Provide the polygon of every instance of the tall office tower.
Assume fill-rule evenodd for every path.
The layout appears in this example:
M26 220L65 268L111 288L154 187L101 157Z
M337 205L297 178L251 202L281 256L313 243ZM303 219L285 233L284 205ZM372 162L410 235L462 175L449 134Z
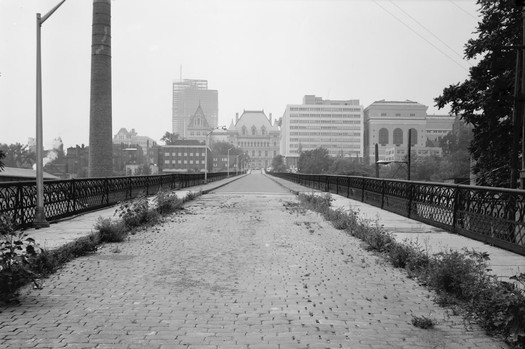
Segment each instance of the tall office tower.
M89 153L88 177L104 177L113 175L112 140L112 101L111 78L111 0L93 0L92 48L91 59L91 84L90 107Z
M173 83L173 99L172 122L172 132L178 134L183 138L187 138L187 126L190 119L200 105L208 123L212 128L218 126L218 90L209 90L207 80L199 80L185 79Z

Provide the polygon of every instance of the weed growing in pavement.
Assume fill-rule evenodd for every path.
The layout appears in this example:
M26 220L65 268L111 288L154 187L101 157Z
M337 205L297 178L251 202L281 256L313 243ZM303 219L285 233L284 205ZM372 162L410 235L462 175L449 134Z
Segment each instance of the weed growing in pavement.
M107 218L99 217L94 227L99 232L101 241L104 242L120 242L125 241L129 233L129 229L122 220L116 220L109 217Z
M183 203L183 201L177 197L175 193L164 190L160 190L156 195L154 199L156 206L156 210L162 215L168 214L173 212L180 208Z
M197 191L199 192L188 192L188 194L184 197L183 202L183 203L191 201L202 195L202 191Z
M412 315L412 318L411 323L416 327L423 329L429 329L433 328L436 324L434 320L428 317L424 316L416 316Z
M338 229L343 229L351 235L365 241L368 245L368 249L379 252L396 267L405 269L410 277L414 278L436 291L438 304L453 307L455 311L460 310L467 320L478 323L489 334L502 337L515 348L525 348L525 292L513 284L497 280L497 277L488 274L487 269L488 254L472 251L447 251L430 255L416 242L398 242L379 225L358 218L358 212L352 210L344 212L330 208L329 204L331 200L328 194L324 196L300 194L299 199L304 206L320 213ZM525 285L525 273L511 278ZM418 325L424 325L431 319L415 318Z
M33 272L31 265L35 257L40 251L40 249L32 238L28 238L25 233L13 229L11 218L8 216L0 215L0 299L7 302L12 302L17 300L19 287L28 282L32 281L36 287L40 287L38 280L38 275Z
M128 230L130 230L134 228L142 225L146 223L150 220L150 214L149 203L147 198L143 193L136 198L137 199L126 201L120 204L115 213L122 221Z

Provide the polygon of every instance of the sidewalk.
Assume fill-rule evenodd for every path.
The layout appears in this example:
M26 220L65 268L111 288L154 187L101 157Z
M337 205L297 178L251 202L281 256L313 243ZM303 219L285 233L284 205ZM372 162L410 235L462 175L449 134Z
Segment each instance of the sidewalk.
M473 249L480 252L487 252L490 257L489 265L492 273L505 281L511 276L525 272L525 257L515 253L496 247L459 235L450 233L446 231L396 214L359 201L354 200L335 194L331 194L333 199L332 205L334 209L354 210L359 212L362 218L373 222L377 221L388 232L392 233L398 241L413 241L417 242L430 253L436 253L451 250ZM295 193L304 193L321 192L277 177L269 176L275 181Z
M56 223L52 223L49 227L37 229L32 228L25 231L28 237L35 239L36 243L48 250L53 250L72 242L80 238L90 235L93 231L94 226L99 217L107 218L113 217L118 204L107 208L64 219ZM201 192L204 194L225 185L244 176L240 175L208 183L203 185L185 188L182 190L175 191L178 198L183 199L190 193Z

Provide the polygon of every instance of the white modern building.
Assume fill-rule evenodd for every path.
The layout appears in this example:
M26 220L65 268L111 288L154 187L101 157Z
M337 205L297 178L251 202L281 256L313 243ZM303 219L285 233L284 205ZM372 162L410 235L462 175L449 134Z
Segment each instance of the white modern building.
M303 104L293 105L288 104L282 118L281 127L280 154L285 156L288 165L295 166L301 151L307 151L322 147L328 150L330 156L337 157L355 157L362 158L364 154L363 139L363 107L359 104L359 100L324 100L313 95L304 95Z

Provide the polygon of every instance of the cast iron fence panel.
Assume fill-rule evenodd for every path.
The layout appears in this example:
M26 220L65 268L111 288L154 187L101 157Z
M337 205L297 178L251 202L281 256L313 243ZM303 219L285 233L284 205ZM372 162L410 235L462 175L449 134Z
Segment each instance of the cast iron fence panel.
M271 175L295 182L305 186L335 193L382 208L389 211L456 233L521 254L525 256L525 191L508 189L409 181L380 179L365 177L314 175L287 173L271 173Z
M162 189L173 190L204 184L204 174L200 173L193 174L177 174L146 176L96 178L44 181L44 211L47 219L52 222L62 218L114 205L120 202L135 198L140 195L153 195ZM9 217L16 228L26 228L32 226L36 208L36 183L31 181L0 183L0 214ZM227 177L227 172L208 173L208 182L215 181Z

